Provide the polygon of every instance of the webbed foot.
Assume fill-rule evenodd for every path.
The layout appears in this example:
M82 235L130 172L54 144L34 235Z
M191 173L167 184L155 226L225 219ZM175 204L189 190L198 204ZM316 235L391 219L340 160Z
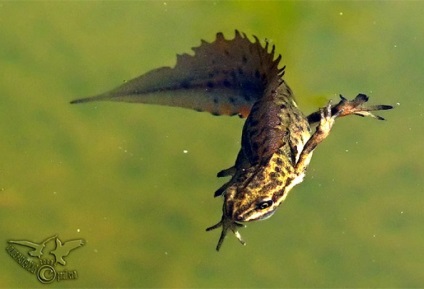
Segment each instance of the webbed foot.
M364 94L358 94L355 99L349 101L340 94L341 101L335 106L335 111L341 111L338 117L341 117L353 114L358 115L363 117L368 116L381 120L384 120L384 118L374 114L370 112L373 111L388 110L393 108L393 106L387 105L375 105L366 107L362 104L366 103L370 98Z
M237 229L237 228L241 227L245 227L244 225L239 223L235 222L232 220L223 216L221 220L216 224L212 226L207 228L206 231L209 231L222 227L222 231L217 245L215 250L219 251L227 234L228 230L231 230L235 235L242 245L246 245L245 241L242 238L240 234Z
M384 120L384 118L374 114L370 111L375 111L388 110L394 107L390 105L379 105L367 106L363 105L369 100L369 97L364 94L358 94L354 99L349 101L341 95L340 96L341 99L339 103L331 107L331 111L333 115L337 114L338 117L341 117L349 115L358 115L363 117L368 116L381 120ZM307 117L309 124L312 124L320 121L321 117L320 111L311 114Z

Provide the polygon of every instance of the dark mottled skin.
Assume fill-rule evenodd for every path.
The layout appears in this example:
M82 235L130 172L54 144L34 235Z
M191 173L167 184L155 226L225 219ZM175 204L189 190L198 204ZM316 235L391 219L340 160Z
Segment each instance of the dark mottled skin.
M307 117L297 108L291 91L283 79L284 68L278 68L282 55L275 56L275 46L270 47L267 41L263 47L256 36L252 42L247 36L236 30L234 39L226 40L222 33L217 33L215 41L211 42L202 41L200 46L193 48L194 55L184 54L178 55L175 67L162 67L148 72L127 82L116 88L101 94L72 101L71 103L84 103L94 101L116 101L162 105L188 108L198 111L207 111L214 115L236 115L247 117L242 133L241 147L234 166L218 173L218 177L231 176L230 180L215 192L215 196L224 196L222 220L206 230L222 227L222 232L217 247L218 251L228 231L233 231L238 239L244 244L236 228L242 226L239 222L248 222L267 218L272 215L293 187L302 181L314 150L328 135L337 117L354 114L382 118L369 113L374 110L385 110L393 107L383 105L368 107L362 105L369 100L367 96L360 94L351 102L343 98L337 105L323 108ZM310 126L317 123L316 129L313 134Z
M314 149L328 136L336 118L353 114L364 116L370 116L380 119L384 119L370 113L370 111L391 109L393 107L383 105L364 107L363 104L369 100L367 96L360 94L351 102L343 98L336 106L328 106L306 117L297 107L289 89L283 80L279 79L276 83L277 88L266 91L266 95L254 105L244 125L242 136L242 146L237 158L235 166L217 173L219 177L232 176L229 182L225 184L215 192L215 196L223 195L224 199L222 220L206 230L211 230L222 226L222 232L216 249L219 250L228 230L233 231L242 244L245 244L237 230L242 225L238 222L246 222L269 218L285 199L288 193L294 186L302 181ZM311 125L319 121L315 132L311 135Z
M310 137L311 129L306 118L296 105L293 99L291 91L282 79L274 79L274 86L269 86L264 97L254 104L243 128L241 148L234 166L220 172L217 176L232 176L230 180L215 192L215 196L223 195L224 199L223 210L223 219L217 225L223 225L223 232L229 229L235 231L236 222L243 222L266 218L272 213L285 197L286 192L293 186L289 185L299 174L303 174L303 170L299 173L296 168L296 162L304 145ZM274 209L266 211L267 208Z

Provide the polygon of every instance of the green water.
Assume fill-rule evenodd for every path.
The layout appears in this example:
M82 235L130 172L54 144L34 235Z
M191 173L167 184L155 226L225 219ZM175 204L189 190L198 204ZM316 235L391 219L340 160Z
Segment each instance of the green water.
M0 2L0 246L7 247L7 239L40 241L57 233L62 241L83 238L87 244L69 254L65 270L78 270L78 279L51 283L50 287L320 287L424 287L424 198L423 126L424 56L424 2L159 2ZM341 93L350 98L361 92L371 95L371 103L395 104L396 110L383 113L387 121L350 117L338 121L331 136L316 151L304 183L296 187L277 213L269 220L250 224L241 232L248 246L242 247L232 235L228 237L219 253L214 250L220 232L205 232L205 228L217 222L221 215L222 199L213 199L213 193L224 181L215 178L216 172L233 164L239 145L242 120L172 108L129 104L101 103L71 106L69 100L102 92L157 67L175 65L175 53L188 52L202 40L212 41L219 30L231 38L235 28L273 42L287 67L285 76L306 114ZM25 271L4 250L0 255L0 287L41 287L36 277ZM26 253L28 248L15 246Z

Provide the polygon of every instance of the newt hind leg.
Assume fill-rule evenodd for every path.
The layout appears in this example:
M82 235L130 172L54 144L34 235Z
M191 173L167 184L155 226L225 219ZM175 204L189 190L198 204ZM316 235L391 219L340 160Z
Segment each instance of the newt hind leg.
M364 94L358 94L355 99L350 101L340 95L341 100L337 105L332 106L330 101L325 108L322 108L318 111L311 114L307 117L309 124L319 123L314 133L304 146L296 166L296 171L299 173L305 171L313 151L329 134L336 118L351 115L358 115L363 117L368 116L381 120L385 119L370 112L373 111L388 110L393 108L393 106L387 105L383 105L363 106L370 98Z
M380 116L373 114L372 111L390 110L394 107L390 105L377 105L367 106L363 105L369 100L369 97L364 94L358 94L355 99L349 101L341 95L340 96L341 99L339 103L331 107L331 111L332 115L338 114L337 118L349 115L356 115L364 117L369 116L375 118L379 120L384 120L384 118ZM313 124L320 121L320 110L311 114L307 117L309 124Z
M321 143L324 139L328 137L333 126L336 118L340 116L344 112L341 110L337 111L334 115L332 112L331 100L326 107L320 109L319 114L320 118L319 123L314 133L306 143L300 155L297 163L295 169L298 174L302 173L307 167L313 152L317 145Z

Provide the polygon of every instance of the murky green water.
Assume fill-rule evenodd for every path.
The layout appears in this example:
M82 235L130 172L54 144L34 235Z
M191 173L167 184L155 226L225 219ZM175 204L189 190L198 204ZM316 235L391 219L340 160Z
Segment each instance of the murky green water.
M424 287L423 141L424 39L423 2L148 2L0 2L0 241L6 250L8 240L29 240L37 243L57 233L61 240L84 239L86 244L67 255L67 266L56 265L56 270L78 271L78 280L53 281L52 287L391 287ZM70 106L70 100L108 90L120 83L157 67L174 65L176 53L188 52L203 39L211 41L219 30L231 38L235 28L273 42L287 67L286 77L304 111L310 112L341 92L350 99L360 92L369 94L373 103L395 104L396 110L384 113L387 122L351 117L338 121L332 134L316 152L304 183L297 187L276 214L267 221L250 224L241 232L248 244L244 248L230 235L219 254L214 249L220 232L205 233L205 228L217 222L221 215L221 199L213 199L213 192L224 182L215 178L215 172L232 164L238 150L242 120L171 108L128 104L104 103ZM4 249L0 256L0 287L29 287L42 286L36 277L22 269ZM29 248L15 245L25 255ZM46 248L46 252L55 246L50 241Z

